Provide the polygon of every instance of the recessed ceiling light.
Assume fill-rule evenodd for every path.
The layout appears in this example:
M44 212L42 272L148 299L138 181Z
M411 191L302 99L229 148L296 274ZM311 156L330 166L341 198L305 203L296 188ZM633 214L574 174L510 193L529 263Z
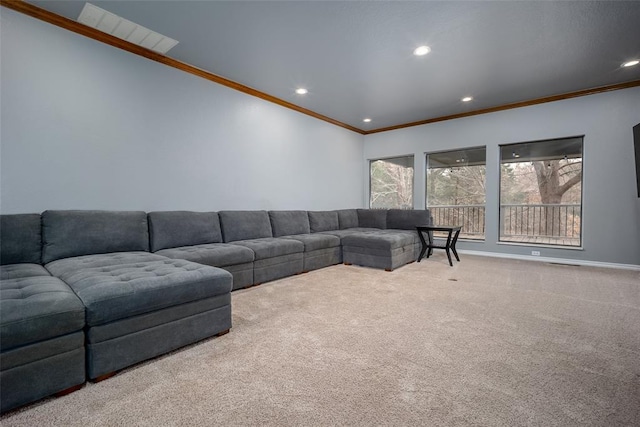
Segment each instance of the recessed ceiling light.
M473 100L473 97L469 96L462 98L462 102L469 102Z
M304 88L297 88L295 92L300 95L303 95L308 93L308 90Z
M416 48L413 52L414 55L419 56L423 56L427 54L431 51L430 47L424 45Z
M624 67L629 67L634 66L640 63L640 60L633 60L626 62L621 65Z
M370 118L365 118L364 117L363 122L368 123L372 121L372 119Z

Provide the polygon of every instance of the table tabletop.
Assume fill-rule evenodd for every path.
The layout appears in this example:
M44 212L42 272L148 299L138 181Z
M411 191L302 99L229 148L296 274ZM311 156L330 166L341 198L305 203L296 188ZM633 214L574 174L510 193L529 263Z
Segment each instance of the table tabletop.
M419 230L424 231L456 231L461 230L462 226L438 225L425 225L423 226L419 226L415 227Z

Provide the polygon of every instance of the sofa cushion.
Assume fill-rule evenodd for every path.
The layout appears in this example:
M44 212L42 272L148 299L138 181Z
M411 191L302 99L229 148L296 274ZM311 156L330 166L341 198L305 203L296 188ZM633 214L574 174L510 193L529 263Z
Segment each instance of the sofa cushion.
M45 264L58 259L93 254L134 251L149 251L149 241L146 212L130 211L46 211L42 215L43 242L43 260Z
M386 225L387 219L387 209L358 209L357 211L359 227L384 229L388 226Z
M0 350L4 350L44 340L82 330L85 322L85 309L82 303L70 288L58 278L47 276L32 277L11 279L0 281Z
M22 263L20 264L13 264L0 266L0 280L4 280L11 279L31 277L42 276L50 276L50 273L42 266L38 264L26 264Z
M393 229L416 230L416 227L422 225L430 225L431 222L429 210L411 210L389 209L387 213L386 224L386 228Z
M82 301L86 308L86 321L89 327L189 302L212 297L230 292L232 285L232 275L221 269L183 260L170 259L159 255L136 252L128 253L93 255L58 260L46 265L47 269L67 283Z
M338 215L339 225L339 229L343 229L354 228L359 226L357 210L355 209L344 209L342 210L337 210L336 212Z
M34 263L38 264L41 263L42 240L41 239L41 221L40 214L14 214L10 215L0 215L0 264Z
M310 233L310 228L308 215L306 211L269 211L269 215L273 234L273 237L277 237L300 234Z
M220 211L219 216L224 242L231 242L235 241L273 237L269 216L266 211Z
M161 250L155 253L160 255L175 259L182 259L216 267L223 267L252 262L254 261L254 252L250 249L240 245L221 243L208 244L193 246L188 246Z
M342 238L342 243L343 247L362 247L370 249L387 250L389 251L409 245L413 245L414 241L411 235L403 232L401 233L379 232L369 232L367 233L358 233L349 235Z
M204 244L213 243L222 243L222 235L218 216L217 212L166 211L162 212L150 212L148 215L150 239L150 248L153 253L162 249Z
M336 230L340 229L338 215L337 211L309 211L308 214L310 229L312 233L332 230Z
M303 234L283 237L283 239L291 239L299 241L303 243L304 247L304 252L309 252L317 250L331 248L340 246L340 238L334 235L326 234L317 234Z
M299 240L280 238L265 238L261 239L246 240L234 242L234 244L244 246L249 248L255 253L255 261L265 259L303 252L304 250L304 246Z

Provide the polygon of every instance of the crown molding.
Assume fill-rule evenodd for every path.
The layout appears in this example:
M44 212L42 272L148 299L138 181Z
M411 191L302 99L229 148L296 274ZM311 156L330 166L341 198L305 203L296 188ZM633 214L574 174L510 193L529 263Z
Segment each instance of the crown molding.
M508 110L562 100L629 88L640 86L640 80L636 80L627 82L587 89L529 100L476 110L433 118L402 124L365 131L364 134L366 135L406 128L444 121Z

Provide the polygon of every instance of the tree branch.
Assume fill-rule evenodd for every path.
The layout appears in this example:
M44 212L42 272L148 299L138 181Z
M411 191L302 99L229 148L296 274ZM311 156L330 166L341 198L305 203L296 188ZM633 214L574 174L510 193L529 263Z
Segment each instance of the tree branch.
M558 192L562 195L572 187L578 183L581 182L582 175L582 171L580 171L574 176L568 180L562 185L558 188Z

